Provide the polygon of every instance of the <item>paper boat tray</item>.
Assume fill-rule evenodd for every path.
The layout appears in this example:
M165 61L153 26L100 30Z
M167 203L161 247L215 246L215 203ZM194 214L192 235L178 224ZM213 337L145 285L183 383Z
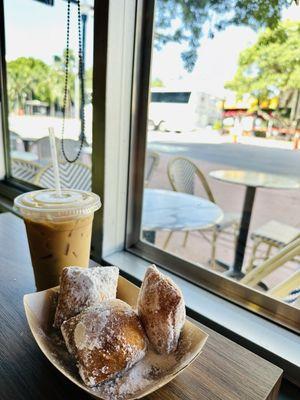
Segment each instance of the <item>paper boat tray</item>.
M71 381L97 399L111 400L116 399L139 399L162 387L191 364L201 351L207 339L208 335L195 325L187 320L180 338L178 348L174 354L167 356L160 356L149 350L144 360L140 361L138 364L115 379L91 389L84 385L79 375L74 361L67 351L62 339L57 331L52 328L53 320L58 291L58 287L40 292L24 295L24 302L25 311L29 326L36 341L41 350L51 363L64 375ZM117 297L135 308L137 299L139 288L120 276L118 284Z

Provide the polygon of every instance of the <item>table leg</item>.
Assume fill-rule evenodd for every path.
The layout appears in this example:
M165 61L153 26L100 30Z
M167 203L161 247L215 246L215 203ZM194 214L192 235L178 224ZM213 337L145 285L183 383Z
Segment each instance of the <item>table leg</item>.
M154 231L143 231L143 238L150 243L155 244L155 242L156 232Z
M256 188L254 187L247 187L244 202L240 229L237 244L234 263L233 268L224 274L230 277L239 279L243 277L243 273L241 271L243 264L244 257L246 248L246 244L248 235L250 222L254 203L255 198Z
M24 150L27 152L30 152L30 147L31 141L29 140L23 139L24 146Z

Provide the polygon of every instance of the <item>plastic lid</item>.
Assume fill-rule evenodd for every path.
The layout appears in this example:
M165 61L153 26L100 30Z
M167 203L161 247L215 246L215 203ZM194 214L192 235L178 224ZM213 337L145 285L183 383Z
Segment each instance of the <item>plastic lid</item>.
M38 190L22 194L15 198L14 203L15 209L20 212L23 217L32 218L41 218L53 220L60 219L84 216L93 213L101 207L101 201L99 196L91 192L71 189L63 189L60 196L58 197L54 189L46 189L44 190Z

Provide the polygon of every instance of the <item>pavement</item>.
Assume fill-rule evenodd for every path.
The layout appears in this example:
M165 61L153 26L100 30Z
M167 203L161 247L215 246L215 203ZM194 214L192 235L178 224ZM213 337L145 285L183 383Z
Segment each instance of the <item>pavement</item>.
M231 135L221 136L212 136L208 137L200 134L190 133L185 134L155 133L148 133L148 149L164 154L188 157L197 160L206 161L210 163L218 163L226 165L227 168L242 169L299 177L300 180L300 150L292 150L292 142L265 139L249 137L243 137L238 139L239 143L232 143Z

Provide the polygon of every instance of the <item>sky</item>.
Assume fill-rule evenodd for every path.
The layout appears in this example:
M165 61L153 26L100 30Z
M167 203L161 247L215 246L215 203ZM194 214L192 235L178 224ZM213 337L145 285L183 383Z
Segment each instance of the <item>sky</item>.
M192 73L189 73L184 69L180 54L183 49L182 45L170 43L165 46L162 51L155 50L152 57L152 79L160 78L166 87L173 88L184 88L189 89L194 88L218 97L230 97L230 92L224 89L224 83L232 79L237 68L239 53L246 48L255 42L257 35L251 28L231 26L221 32L217 32L213 39L203 38L198 53L198 60ZM300 20L300 6L293 5L283 12L283 19Z
M51 65L53 55L62 53L65 47L66 31L67 1L63 0L55 0L54 8L34 0L4 0L5 20L6 46L6 59L9 61L22 56L26 57L30 56L42 59L42 60ZM87 67L92 66L93 36L93 17L91 12L88 18L87 29L86 62ZM71 19L70 42L70 47L74 49L78 49L77 40L77 5L71 3ZM88 4L93 4L93 0L88 0Z
M224 88L224 83L233 78L237 65L239 53L244 49L254 43L258 34L249 28L232 26L223 31L216 33L214 39L203 38L198 53L198 61L192 73L187 73L183 66L180 54L183 49L182 45L170 43L163 47L161 51L154 50L152 61L152 78L160 78L167 87L187 89L194 88L219 97L228 96L228 92ZM54 54L61 54L65 46L65 38L67 1L63 0L55 0L55 7L48 6L33 0L4 0L6 36L6 56L8 61L21 56L31 56L39 58L50 64ZM92 66L93 32L93 17L91 12L88 18L87 31L87 49L86 63L87 67ZM72 12L71 47L77 49L76 5L72 5ZM300 21L300 6L292 5L283 13L283 19L291 19ZM92 4L94 0L85 0Z

